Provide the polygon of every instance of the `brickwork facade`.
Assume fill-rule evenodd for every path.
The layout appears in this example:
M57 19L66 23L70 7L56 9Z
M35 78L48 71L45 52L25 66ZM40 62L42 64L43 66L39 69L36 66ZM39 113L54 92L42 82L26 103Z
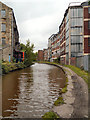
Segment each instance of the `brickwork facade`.
M38 50L38 61L43 61L44 59L44 55L43 50Z

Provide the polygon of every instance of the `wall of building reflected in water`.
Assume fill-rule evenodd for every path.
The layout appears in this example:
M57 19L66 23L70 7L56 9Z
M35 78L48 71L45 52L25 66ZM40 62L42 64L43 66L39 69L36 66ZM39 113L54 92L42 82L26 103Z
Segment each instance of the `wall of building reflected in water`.
M57 98L59 95L59 88L63 87L65 83L65 76L63 72L60 68L54 66L43 64L39 64L37 63L28 68L13 72L3 76L3 83L2 81L3 90L2 88L3 96L2 94L3 100L2 108L3 110L3 115L4 117L8 117L29 118L39 118L45 113L49 111L52 107L54 102Z
M1 50L2 45L0 43L0 119L2 115L2 48Z
M2 76L0 74L0 119L2 116Z

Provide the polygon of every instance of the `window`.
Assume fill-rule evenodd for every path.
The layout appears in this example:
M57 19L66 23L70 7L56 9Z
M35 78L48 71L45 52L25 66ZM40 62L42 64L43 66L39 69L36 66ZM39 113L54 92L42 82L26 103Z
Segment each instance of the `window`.
M79 17L83 17L83 9L81 8L72 8L71 11L71 18L74 18L75 16L75 18Z
M82 27L77 27L75 28L71 28L71 35L81 35L82 31Z
M90 46L90 38L88 38L88 46Z
M82 52L82 44L71 44L71 52Z
M90 1L89 0L88 5L90 5Z
M6 32L6 24L2 23L1 26L1 30L2 32Z
M71 36L71 43L82 43L83 41L83 37L78 35L79 36Z
M3 10L1 10L1 17L4 18L5 18L6 14L6 12L3 8Z
M71 27L79 26L83 26L83 19L81 18L74 18L72 19L71 20Z
M90 7L88 7L88 12L90 15Z
M90 19L88 22L88 29L90 29Z
M6 38L4 37L2 37L2 46L6 45Z

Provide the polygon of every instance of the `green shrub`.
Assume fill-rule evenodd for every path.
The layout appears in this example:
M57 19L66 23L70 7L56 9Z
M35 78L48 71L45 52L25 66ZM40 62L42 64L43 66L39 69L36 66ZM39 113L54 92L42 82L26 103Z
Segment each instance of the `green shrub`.
M60 104L65 104L63 98L64 97L59 97L54 103L55 106L62 105Z
M4 62L2 65L2 73L5 74L10 72L11 71L18 70L16 69L21 69L27 67L22 63L14 63Z
M66 87L62 88L61 92L64 93L68 92L67 91L67 86L64 86Z
M41 117L44 118L53 118L55 120L54 118L60 118L57 114L51 111L46 113Z
M9 67L6 65L2 64L2 73L5 74L9 72Z

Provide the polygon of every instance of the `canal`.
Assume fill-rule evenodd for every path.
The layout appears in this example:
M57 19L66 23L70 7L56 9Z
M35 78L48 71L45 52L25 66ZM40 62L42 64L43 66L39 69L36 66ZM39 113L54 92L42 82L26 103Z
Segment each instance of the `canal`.
M59 68L55 66L44 64L40 64L36 63L30 67L24 69L9 73L9 74L3 76L2 81L2 101L2 111L3 117L24 118L39 118L47 112L52 108L54 102L57 98L59 95L59 89L63 87L64 87L65 81L65 76L62 70L62 69Z

